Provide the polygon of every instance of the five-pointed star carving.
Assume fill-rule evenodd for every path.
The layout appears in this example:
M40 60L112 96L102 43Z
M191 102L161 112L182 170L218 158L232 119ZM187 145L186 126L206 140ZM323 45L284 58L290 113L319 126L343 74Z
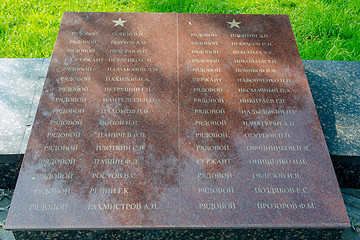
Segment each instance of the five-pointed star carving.
M241 22L236 22L234 18L232 22L226 22L231 25L230 28L231 28L235 27L240 28L239 25Z
M124 27L124 23L127 21L125 21L120 18L116 21L114 19L113 22L115 22L115 26L119 25Z

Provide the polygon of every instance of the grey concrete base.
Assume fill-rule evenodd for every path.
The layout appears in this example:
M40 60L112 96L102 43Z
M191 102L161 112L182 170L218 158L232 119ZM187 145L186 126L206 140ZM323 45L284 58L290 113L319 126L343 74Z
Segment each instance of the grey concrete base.
M38 105L50 60L51 59L0 59L0 144L0 155L9 154L13 155L24 154L30 134L31 128Z

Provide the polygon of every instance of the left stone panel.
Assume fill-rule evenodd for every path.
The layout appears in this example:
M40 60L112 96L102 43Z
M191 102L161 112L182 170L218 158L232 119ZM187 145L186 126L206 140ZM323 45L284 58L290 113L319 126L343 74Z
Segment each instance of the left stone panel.
M168 210L176 205L176 188L179 182L178 141L178 94L177 61L177 46L176 36L177 20L175 14L95 13L64 13L32 132L19 177L7 224L8 229L44 229L119 228L142 226L171 226L175 222L176 209Z

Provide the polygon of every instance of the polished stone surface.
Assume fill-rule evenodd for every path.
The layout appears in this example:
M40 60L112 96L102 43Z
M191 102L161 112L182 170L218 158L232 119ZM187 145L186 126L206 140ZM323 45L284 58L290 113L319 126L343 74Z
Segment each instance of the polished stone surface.
M287 16L124 13L65 13L63 18L28 147L20 174L6 227L10 229L64 229L172 228L342 228L348 226L348 220L302 65Z

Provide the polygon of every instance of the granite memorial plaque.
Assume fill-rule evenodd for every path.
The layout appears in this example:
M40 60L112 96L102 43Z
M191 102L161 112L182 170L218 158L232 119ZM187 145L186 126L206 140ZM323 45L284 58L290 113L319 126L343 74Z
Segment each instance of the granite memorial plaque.
M64 13L29 143L20 173L6 227L14 230L61 229L219 228L348 228L348 219L326 146L288 17L284 15L244 15L153 13L71 13Z

